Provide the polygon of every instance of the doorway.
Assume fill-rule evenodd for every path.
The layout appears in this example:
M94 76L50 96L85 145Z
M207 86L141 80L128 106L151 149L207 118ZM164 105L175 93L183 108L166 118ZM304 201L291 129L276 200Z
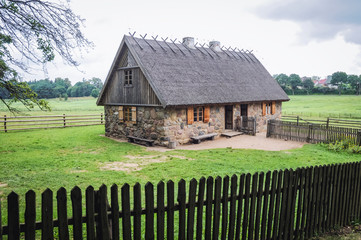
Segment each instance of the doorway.
M233 129L233 105L226 105L225 108L225 129Z
M247 117L248 115L248 104L241 104L241 116L243 117Z

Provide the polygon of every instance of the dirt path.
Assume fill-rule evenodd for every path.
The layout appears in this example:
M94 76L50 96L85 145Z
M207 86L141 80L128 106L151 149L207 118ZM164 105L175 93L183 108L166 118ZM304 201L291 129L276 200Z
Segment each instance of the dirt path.
M289 150L289 149L300 148L306 143L301 142L287 141L279 139L266 138L266 133L258 133L256 136L242 135L230 138L221 137L215 140L211 141L204 141L199 144L190 144L177 146L175 150L199 150L220 148L224 148L247 149L252 149L272 151ZM147 150L152 151L157 151L161 152L172 151L172 149L157 146L155 147L147 147ZM112 138L117 141L125 142L124 140L120 140Z

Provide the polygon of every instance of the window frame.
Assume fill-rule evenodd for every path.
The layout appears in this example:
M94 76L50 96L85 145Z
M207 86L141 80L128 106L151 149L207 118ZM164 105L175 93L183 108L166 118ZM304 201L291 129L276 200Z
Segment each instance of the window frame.
M198 107L194 107L193 110L193 122L203 122L204 118L204 107L202 106Z
M124 122L132 122L132 107L130 106L124 106L123 109L123 116Z
M124 70L124 86L130 87L133 86L133 69L128 69Z

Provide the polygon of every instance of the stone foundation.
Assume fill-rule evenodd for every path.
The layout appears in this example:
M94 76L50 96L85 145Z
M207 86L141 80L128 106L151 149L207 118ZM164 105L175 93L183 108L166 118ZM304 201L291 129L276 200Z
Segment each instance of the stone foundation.
M218 133L220 135L225 130L225 106L210 106L210 118L208 123L200 122L195 122L189 126L187 123L187 108L181 108L146 107L136 107L137 120L135 124L128 122L120 122L119 117L118 106L105 106L105 135L120 138L125 138L130 135L142 138L151 139L155 140L156 145L168 146L169 141L174 141L177 145L181 144L185 144L189 142L191 137L212 133ZM276 114L270 115L262 116L262 103L254 103L248 104L248 117L257 117L257 132L265 132L267 129L267 119L280 119L282 103L278 102L276 105ZM240 104L233 105L233 125L235 129L235 120L240 114Z

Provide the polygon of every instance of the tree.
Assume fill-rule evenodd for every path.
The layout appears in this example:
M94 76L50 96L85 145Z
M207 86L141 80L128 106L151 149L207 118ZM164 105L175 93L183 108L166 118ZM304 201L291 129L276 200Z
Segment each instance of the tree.
M99 90L97 89L93 89L91 93L91 96L95 98L97 98L99 95Z
M63 0L46 1L34 0L0 0L0 87L7 95L11 99L7 100L0 95L0 99L7 107L11 111L17 111L10 106L12 102L20 101L29 109L36 105L43 109L50 109L46 101L39 100L37 94L29 87L27 83L21 81L18 70L21 70L29 72L29 68L32 63L39 64L44 64L53 60L57 54L62 57L65 62L72 66L77 66L79 65L74 56L78 50L93 46L91 42L85 38L81 31L83 24L83 20L71 10L67 1Z
M275 79L276 79L280 86L284 89L286 89L286 88L289 84L289 78L286 74L280 73L282 74L277 75Z
M313 87L314 89L314 82L310 79L312 78L306 78L302 83L302 84L304 88L305 89L306 89L308 96L309 94L309 92L312 91Z
M340 72L336 72L332 74L331 84L338 86L339 95L341 95L342 85L347 82L347 74L344 72L342 72L338 71Z
M348 75L347 80L347 81L356 92L356 95L359 95L360 91L361 83L361 74L360 76L354 75Z
M298 88L297 87L302 85L302 82L300 76L296 74L291 74L289 77L289 84L292 90L293 95L294 95L294 91Z

